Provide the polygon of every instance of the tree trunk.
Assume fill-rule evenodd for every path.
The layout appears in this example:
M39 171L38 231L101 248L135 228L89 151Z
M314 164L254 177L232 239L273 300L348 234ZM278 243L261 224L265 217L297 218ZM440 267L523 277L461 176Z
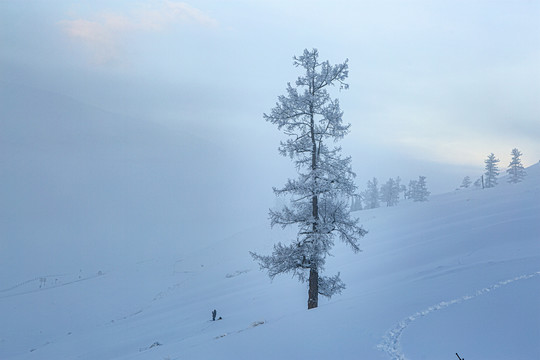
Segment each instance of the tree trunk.
M318 272L315 264L310 269L309 283L308 296L308 310L314 308L318 307Z
M308 310L318 306L318 271L313 254L310 260L311 263L310 270L308 296ZM311 117L310 122L311 128L310 128L312 144L312 171L317 171L317 144L315 136L315 123L313 107L310 106ZM314 194L312 198L312 213L314 220L312 227L312 234L315 235L318 231L317 227L318 217L318 195ZM312 85L311 89L312 95L314 91L314 85Z

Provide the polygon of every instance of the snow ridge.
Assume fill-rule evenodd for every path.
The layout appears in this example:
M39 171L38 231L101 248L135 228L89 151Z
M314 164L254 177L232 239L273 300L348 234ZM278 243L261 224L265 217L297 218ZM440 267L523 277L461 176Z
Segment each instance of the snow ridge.
M540 271L537 272L520 276L499 282L493 285L477 290L473 295L465 295L459 298L447 301L443 301L435 305L429 307L410 316L403 319L384 335L382 343L376 347L387 353L392 360L406 360L405 355L401 352L400 339L403 332L411 323L419 318L427 315L431 313L465 301L473 299L509 284L518 281L532 278L540 275Z

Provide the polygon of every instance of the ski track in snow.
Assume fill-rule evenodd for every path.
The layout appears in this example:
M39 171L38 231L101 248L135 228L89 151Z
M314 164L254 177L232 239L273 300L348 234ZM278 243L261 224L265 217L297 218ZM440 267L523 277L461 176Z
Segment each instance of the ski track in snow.
M406 359L405 355L401 352L400 339L403 332L412 322L431 313L448 307L457 304L473 299L479 296L484 295L504 286L517 281L529 279L540 275L540 271L534 273L520 276L507 280L501 281L493 285L477 290L474 294L462 296L462 297L447 301L443 301L435 305L429 307L410 316L403 319L384 335L382 343L376 346L381 350L387 353L392 360L404 360Z
M88 276L72 275L70 279L66 280L64 279L70 275L65 274L53 275L45 275L30 279L4 289L0 289L0 299L29 294L53 289L101 277L105 274L101 271L96 274ZM49 286L53 278L54 282ZM33 283L36 287L31 287Z

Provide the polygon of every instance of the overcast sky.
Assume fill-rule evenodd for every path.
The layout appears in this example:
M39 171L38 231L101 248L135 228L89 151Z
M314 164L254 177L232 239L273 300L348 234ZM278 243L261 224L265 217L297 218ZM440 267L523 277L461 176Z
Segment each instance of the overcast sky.
M500 160L502 169L509 163L512 147L521 149L526 167L540 161L540 1L302 1L209 0L191 1L39 1L1 0L0 5L0 83L3 96L2 180L14 188L3 187L5 194L29 193L19 182L34 166L29 161L45 151L51 152L49 175L52 184L71 170L62 159L76 149L85 154L105 143L112 148L118 136L107 132L131 133L136 126L139 135L124 135L114 151L92 156L112 168L135 162L141 166L141 172L172 171L173 167L149 169L155 160L183 159L168 186L199 186L187 204L200 215L214 201L235 203L237 214L249 213L265 222L265 213L273 198L271 186L281 186L292 172L290 162L276 152L282 134L261 117L273 107L279 95L284 94L287 82L294 82L298 74L291 60L305 48L318 48L321 58L336 63L348 58L350 67L349 90L332 94L340 99L345 121L352 123L351 132L343 142L344 153L351 155L360 188L374 175L384 182L389 177L401 176L405 181L426 174L429 188L435 193L454 190L466 174L476 179L483 171L483 160L493 151ZM55 116L60 110L72 114L68 132ZM99 168L86 182L98 181L106 168ZM81 147L90 128L95 134L87 148ZM47 137L27 137L27 133L47 132ZM15 113L34 121L18 121ZM152 179L155 188L163 188L157 178ZM185 173L195 174L193 178L185 181ZM62 131L74 141L65 142ZM133 173L119 171L119 178Z
M305 48L318 47L322 58L335 63L350 58L350 91L340 94L346 119L354 125L347 143L362 149L372 148L369 157L377 157L378 151L443 164L480 164L488 153L495 152L506 164L512 147L523 149L525 163L532 164L540 159L540 34L540 2L534 1L225 1L7 1L1 3L2 39L2 77L6 80L57 92L110 111L149 118L175 127L188 125L196 130L219 129L215 135L223 135L223 128L271 130L260 116L272 107L278 95L284 92L285 84L297 76L290 59Z

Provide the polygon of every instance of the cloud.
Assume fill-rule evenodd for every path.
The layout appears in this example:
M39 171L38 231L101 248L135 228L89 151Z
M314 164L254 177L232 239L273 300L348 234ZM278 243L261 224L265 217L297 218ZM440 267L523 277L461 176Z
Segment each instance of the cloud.
M145 29L161 30L163 27L173 23L191 23L206 27L215 27L218 25L217 21L198 9L193 7L188 4L183 2L165 1L163 5L160 9L149 9L139 10L138 17L140 19L139 26Z
M99 21L91 21L82 19L72 20L66 20L59 22L66 34L71 38L75 40L86 48L92 53L93 61L99 64L106 63L118 57L119 55L119 33L126 30L126 24L119 26L120 24L107 20L105 17Z
M129 14L124 14L108 12L102 12L98 14L91 20L86 19L64 20L58 22L65 34L92 53L93 63L102 64L118 60L121 54L121 41L127 34L139 31L148 32L158 32L176 24L192 25L210 28L218 27L218 22L202 11L184 2L164 1L159 7L149 6L132 10Z

